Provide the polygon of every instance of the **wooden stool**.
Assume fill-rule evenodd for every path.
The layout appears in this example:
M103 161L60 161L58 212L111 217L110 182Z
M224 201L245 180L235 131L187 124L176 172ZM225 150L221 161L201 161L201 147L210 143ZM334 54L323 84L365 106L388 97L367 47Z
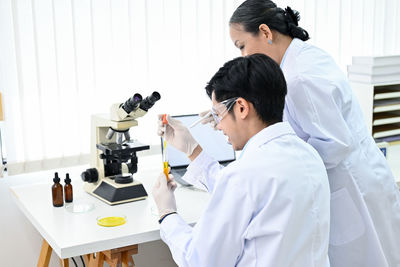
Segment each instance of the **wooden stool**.
M85 260L87 266L92 267L103 267L105 261L112 267L117 267L118 264L121 263L123 267L129 267L134 266L134 262L132 258L133 255L138 253L138 244L134 245L103 251L96 253L96 257L93 253L84 256Z

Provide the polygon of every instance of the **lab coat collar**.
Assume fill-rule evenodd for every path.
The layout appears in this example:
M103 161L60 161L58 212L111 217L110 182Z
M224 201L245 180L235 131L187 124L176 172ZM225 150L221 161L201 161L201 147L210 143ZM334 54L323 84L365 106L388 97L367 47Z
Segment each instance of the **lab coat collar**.
M295 57L304 45L304 41L301 40L297 38L294 38L286 50L281 62L280 66L282 70L285 69L286 66L288 66L287 60L285 59L290 58L288 59Z
M280 122L269 126L265 128L259 132L249 139L242 151L242 152L239 158L241 158L247 153L252 153L250 152L278 137L289 134L291 135L295 135L294 131L288 122Z

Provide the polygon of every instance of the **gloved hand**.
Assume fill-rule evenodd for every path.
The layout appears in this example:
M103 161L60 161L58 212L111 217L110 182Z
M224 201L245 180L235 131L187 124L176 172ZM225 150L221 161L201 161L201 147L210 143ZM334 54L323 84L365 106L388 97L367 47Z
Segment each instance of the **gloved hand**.
M203 124L211 123L210 124L210 126L215 130L217 130L217 125L211 113L200 122ZM206 116L205 115L209 112L211 111L209 110L205 110L207 111L204 111L200 113L199 114L200 117Z
M193 151L198 145L197 141L193 137L189 131L188 128L183 125L182 122L167 115L166 119L168 123L165 128L166 128L166 133L165 137L168 143L175 147L177 149L184 153L188 156L192 155ZM158 135L163 137L164 133L164 126L162 122L162 115L158 115L159 120L158 121Z
M158 210L159 217L161 218L165 215L172 212L176 212L177 210L176 206L176 202L174 194L174 190L176 189L177 185L174 179L173 175L169 174L169 179L168 183L164 173L161 173L153 187L152 191L153 197L157 206Z

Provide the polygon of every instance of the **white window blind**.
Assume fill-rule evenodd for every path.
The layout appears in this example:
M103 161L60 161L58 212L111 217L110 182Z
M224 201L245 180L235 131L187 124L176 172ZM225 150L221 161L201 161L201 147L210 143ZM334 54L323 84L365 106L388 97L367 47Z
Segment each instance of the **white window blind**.
M205 84L224 62L240 55L230 41L228 21L233 11L243 1L215 0L19 0L0 0L0 90L3 94L5 123L3 137L6 144L9 173L13 173L59 167L88 162L90 147L90 115L97 113L107 113L111 104L124 101L137 92L145 97L155 90L161 93L161 100L143 117L138 119L140 125L132 129L132 136L147 144L160 145L156 132L156 115L160 113L195 113L209 108L210 102L204 91ZM300 24L307 30L312 38L309 42L319 46L329 52L344 70L353 55L400 54L400 2L395 0L293 0L293 1L275 1L281 7L288 5L300 12L301 16Z

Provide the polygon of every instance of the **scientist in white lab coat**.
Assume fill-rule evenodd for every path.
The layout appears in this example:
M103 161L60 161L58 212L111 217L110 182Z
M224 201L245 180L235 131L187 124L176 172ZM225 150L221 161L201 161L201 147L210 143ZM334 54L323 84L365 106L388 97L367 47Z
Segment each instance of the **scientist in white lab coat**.
M308 33L298 26L299 14L288 7L284 10L276 6L271 0L248 0L241 4L234 12L230 20L230 35L235 46L240 49L243 56L255 53L263 53L274 59L281 67L286 78L288 90L284 112L284 120L288 121L298 136L315 148L324 161L329 178L331 194L331 224L329 254L331 266L338 267L357 267L361 266L382 267L400 267L400 195L393 176L384 157L368 131L359 105L345 76L329 55L320 49L304 42L309 39Z
M167 116L166 138L169 143L189 156L192 161L184 177L187 181L205 188L211 193L210 201L200 219L194 227L189 226L182 218L176 208L174 193L176 185L171 174L168 184L164 174L160 175L153 189L153 195L160 214L160 232L162 240L169 246L174 259L179 266L204 267L254 266L273 267L322 267L329 266L328 256L329 224L329 183L324 165L316 150L296 136L288 122L282 122L286 85L281 69L272 59L260 53L246 57L240 57L226 63L214 76L207 85L206 90L213 103L212 111L218 128L227 136L234 149L243 150L238 160L223 168L218 162L207 155L193 138L188 129L175 119ZM164 128L160 119L158 134L163 135Z

